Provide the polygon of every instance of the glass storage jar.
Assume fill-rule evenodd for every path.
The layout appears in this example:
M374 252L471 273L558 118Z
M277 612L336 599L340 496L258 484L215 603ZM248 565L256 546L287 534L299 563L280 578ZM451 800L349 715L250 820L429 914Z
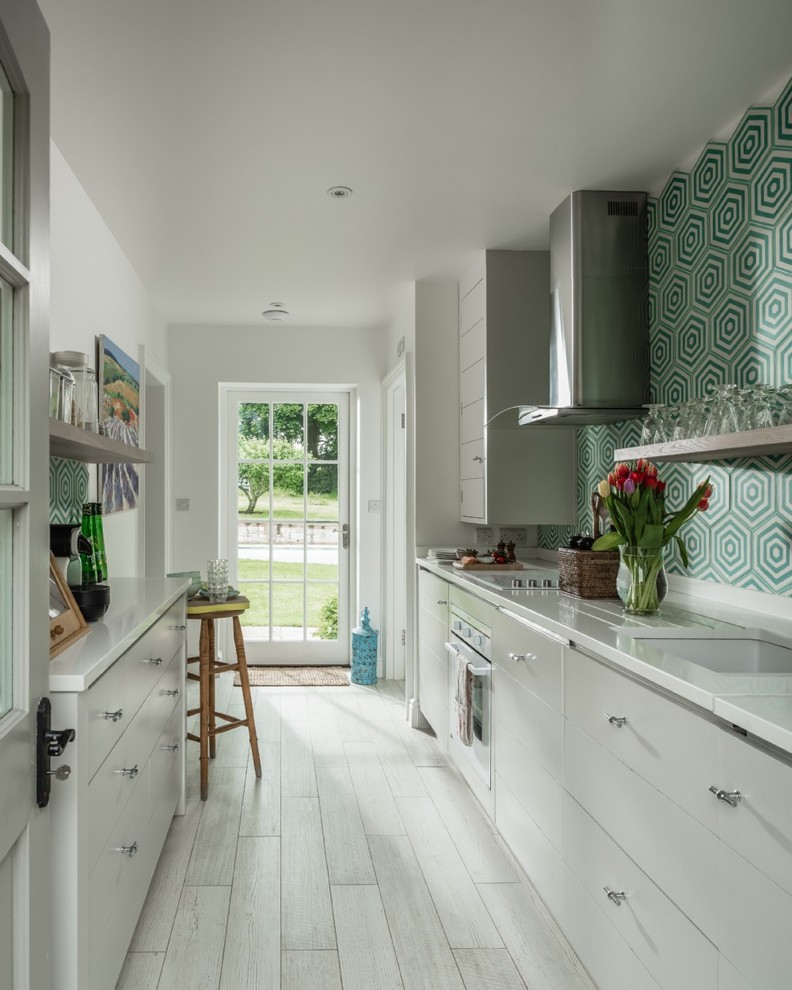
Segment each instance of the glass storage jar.
M71 421L76 425L92 432L98 432L98 402L96 378L94 370L88 366L88 355L82 352L70 351L60 351L52 354L53 362L58 370L70 372L75 381L75 394Z

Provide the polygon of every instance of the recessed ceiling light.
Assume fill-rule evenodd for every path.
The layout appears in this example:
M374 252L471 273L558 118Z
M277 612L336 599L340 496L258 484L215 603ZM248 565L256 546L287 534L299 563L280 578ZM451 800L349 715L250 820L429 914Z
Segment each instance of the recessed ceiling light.
M287 319L290 314L284 307L282 302L271 302L270 307L262 313L263 317L269 321L274 322L281 322Z
M353 191L350 187L344 186L333 186L326 191L331 198L338 199L347 198L352 195Z

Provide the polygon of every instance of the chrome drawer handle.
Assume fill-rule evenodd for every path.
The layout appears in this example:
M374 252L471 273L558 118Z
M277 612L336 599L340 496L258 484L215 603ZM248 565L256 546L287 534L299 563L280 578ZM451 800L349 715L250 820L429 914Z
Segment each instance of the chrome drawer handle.
M526 662L536 660L537 658L536 654L531 652L523 653L516 653L510 652L508 655L510 660L517 662Z
M436 604L437 603L439 605L447 605L449 601L445 600L437 600Z
M157 666L163 663L163 657L157 657L155 658L149 658L148 662L152 665Z
M136 841L129 846L123 846L114 850L120 853L124 854L131 858L137 853L138 849L138 845Z
M106 720L112 720L113 722L117 722L123 718L123 709L119 709L113 712L109 712L107 711L103 713L103 718Z
M715 795L718 800L728 804L732 807L736 807L742 800L742 796L741 792L737 790L733 791L727 791L720 789L713 785L709 787L709 791Z
M624 727L628 722L627 716L617 716L605 713L606 718L610 724L618 728Z
M178 751L180 745L176 744L171 745L165 745L161 747L163 751L170 752L172 753Z
M163 691L163 696L177 697L181 691L177 688L178 689L167 689Z
M116 773L129 777L129 779L134 779L138 775L139 771L138 765L134 765L133 767L129 768L123 768L120 770L113 771Z
M484 459L484 458L480 456L476 455L471 459L475 462L482 463L483 465Z
M617 906L621 906L621 902L625 900L627 896L624 891L616 891L611 889L607 886L604 886L603 889L609 899Z
M187 626L182 624L178 624L180 625L174 625L172 628L179 631L183 631L186 630Z

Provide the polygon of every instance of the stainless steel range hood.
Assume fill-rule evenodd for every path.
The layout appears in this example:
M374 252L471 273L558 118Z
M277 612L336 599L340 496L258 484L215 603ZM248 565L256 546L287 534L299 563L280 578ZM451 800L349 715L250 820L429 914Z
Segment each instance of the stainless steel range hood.
M551 319L550 352L550 390L548 406L519 406L518 424L567 425L606 423L645 415L643 404L649 401L648 272L646 193L578 190L569 197L550 215Z

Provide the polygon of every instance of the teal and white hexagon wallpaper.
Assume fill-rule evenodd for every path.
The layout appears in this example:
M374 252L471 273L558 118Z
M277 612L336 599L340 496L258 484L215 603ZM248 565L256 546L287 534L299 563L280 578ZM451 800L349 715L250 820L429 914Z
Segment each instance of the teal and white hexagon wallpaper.
M660 196L649 200L649 230L651 389L653 401L671 404L704 395L709 384L733 382L741 386L762 383L778 385L792 382L792 79L774 106L748 109L729 141L708 143L690 173L673 172ZM669 570L696 578L788 596L792 595L792 455L743 458L711 464L660 464L660 476L667 481L669 505L680 506L698 482L711 474L714 491L709 512L697 514L683 529L690 553L690 569L686 573L676 553L669 559ZM578 430L578 527L591 527L590 495L612 466L614 449L639 443L640 420L607 426L585 427ZM539 528L539 545L551 550L565 541L572 528L545 526Z

